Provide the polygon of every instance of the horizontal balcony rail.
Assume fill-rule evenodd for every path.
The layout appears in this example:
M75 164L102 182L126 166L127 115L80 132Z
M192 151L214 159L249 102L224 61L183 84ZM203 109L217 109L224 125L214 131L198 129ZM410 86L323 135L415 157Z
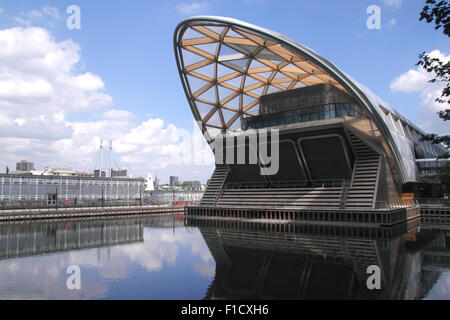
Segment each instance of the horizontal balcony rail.
M283 181L261 182L233 182L225 184L225 189L229 190L230 189L277 189L300 188L317 188L338 187L342 187L345 185L346 179L335 179L333 180L310 180L288 181Z
M441 198L416 198L415 200L421 205L437 207L450 207L450 201L449 199Z
M342 209L339 208L339 201L330 201L328 202L320 201L313 203L309 203L305 204L304 202L292 200L282 200L270 202L254 200L250 201L242 200L238 200L234 201L230 201L225 204L222 204L218 206L214 206L215 209L270 209L278 210L289 209L304 209L329 211L330 210L357 211L371 210L373 209L369 208L362 203L361 206L353 206L348 208ZM419 205L414 201L408 203L404 203L401 201L381 202L377 202L375 210L386 211L408 208L416 207Z
M416 200L405 200L407 201L399 200L396 200L392 201L377 201L375 204L375 209L386 209L391 210L396 209L413 207L419 205L418 201Z

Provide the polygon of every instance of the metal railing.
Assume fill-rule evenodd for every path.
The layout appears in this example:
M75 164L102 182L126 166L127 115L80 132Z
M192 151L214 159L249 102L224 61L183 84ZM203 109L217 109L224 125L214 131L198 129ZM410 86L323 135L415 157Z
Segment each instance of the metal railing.
M439 198L416 198L417 202L421 205L432 207L450 207L450 201L449 199Z
M386 209L391 210L405 208L413 207L418 205L419 204L417 200L406 200L408 201L400 200L395 200L391 201L377 201L375 204L375 209Z
M122 207L147 207L151 206L155 207L170 206L177 206L196 205L200 202L196 200L179 201L165 200L151 201L151 199L144 198L142 199L105 199L74 201L57 200L57 202L53 201L0 201L0 212L7 210L24 210L45 209L60 210L64 209L87 208L99 208Z
M233 182L225 184L225 189L264 189L305 188L311 188L342 187L347 180L343 179L336 179L332 180L310 180L288 181L283 181L261 182Z

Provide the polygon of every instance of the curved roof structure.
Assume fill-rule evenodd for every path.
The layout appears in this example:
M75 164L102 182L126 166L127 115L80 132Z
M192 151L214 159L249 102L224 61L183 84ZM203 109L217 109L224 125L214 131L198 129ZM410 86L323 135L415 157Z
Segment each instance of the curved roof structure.
M202 16L189 18L178 25L174 34L174 46L177 63L184 89L195 118L210 141L219 133L231 130L240 130L242 119L259 115L259 99L263 95L321 83L329 83L354 97L376 124L387 144L397 164L403 182L416 181L416 172L414 152L414 142L420 141L421 130L408 121L379 98L314 51L278 33L231 18ZM435 156L430 146L430 157Z

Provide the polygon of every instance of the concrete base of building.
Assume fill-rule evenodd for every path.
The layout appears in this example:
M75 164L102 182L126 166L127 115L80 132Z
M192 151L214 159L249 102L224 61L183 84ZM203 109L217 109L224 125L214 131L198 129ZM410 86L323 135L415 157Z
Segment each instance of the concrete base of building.
M309 222L318 224L323 223L362 225L390 226L408 221L420 217L420 206L412 206L403 208L391 209L379 209L375 210L367 209L331 209L327 210L309 209L285 209L251 208L247 209L243 208L207 207L186 207L186 215L190 217L230 218L252 220L259 220L296 221Z

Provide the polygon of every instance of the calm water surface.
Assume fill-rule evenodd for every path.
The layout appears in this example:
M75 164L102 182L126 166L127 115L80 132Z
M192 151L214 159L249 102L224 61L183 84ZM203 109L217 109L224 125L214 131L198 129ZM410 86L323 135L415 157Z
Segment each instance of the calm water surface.
M249 299L450 299L450 230L450 225L415 222L393 228L333 227L289 224L242 223L188 219L174 215L120 219L0 224L0 299ZM379 265L382 271L382 289L369 291L366 286L368 265ZM81 290L69 290L65 284L68 278L67 267L78 265L81 271Z

